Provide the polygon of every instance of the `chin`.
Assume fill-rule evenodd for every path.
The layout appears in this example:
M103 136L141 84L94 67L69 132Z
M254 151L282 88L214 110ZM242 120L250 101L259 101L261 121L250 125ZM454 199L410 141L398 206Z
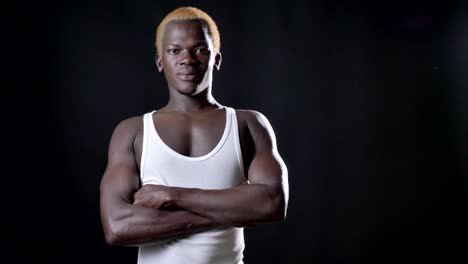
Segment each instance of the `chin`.
M195 83L191 83L187 82L187 83L182 84L177 87L177 90L178 92L186 95L190 95L194 94L199 86L199 84Z

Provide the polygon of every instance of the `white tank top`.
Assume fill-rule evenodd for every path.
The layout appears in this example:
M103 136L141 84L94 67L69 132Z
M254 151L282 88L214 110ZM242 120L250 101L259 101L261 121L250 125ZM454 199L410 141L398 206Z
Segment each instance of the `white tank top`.
M247 181L244 175L242 156L239 141L238 127L235 109L225 106L226 118L225 128L221 139L212 151L203 156L191 157L183 155L175 151L165 144L159 136L154 126L152 114L157 110L144 114L144 123L143 142L140 175L142 184L155 184L178 187L208 189L226 189ZM243 228L233 227L222 227L199 233L161 245L150 245L140 246L138 254L138 264L156 263L161 264L178 264L182 263L201 264L216 263L225 264L243 264L244 239Z

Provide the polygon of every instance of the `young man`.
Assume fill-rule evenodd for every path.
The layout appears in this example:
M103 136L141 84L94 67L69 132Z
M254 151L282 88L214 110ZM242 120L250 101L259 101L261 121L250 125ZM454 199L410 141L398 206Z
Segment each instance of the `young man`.
M211 94L213 69L219 69L221 64L220 37L214 21L204 12L191 6L174 10L166 16L158 27L156 41L156 62L159 72L164 72L170 95L168 104L160 109L122 121L114 130L109 147L108 165L101 182L100 195L102 225L107 242L112 245L130 245L139 246L138 263L243 263L244 238L243 227L264 223L284 221L288 203L288 178L287 167L278 153L274 131L266 117L257 111L247 110L236 110L218 103Z

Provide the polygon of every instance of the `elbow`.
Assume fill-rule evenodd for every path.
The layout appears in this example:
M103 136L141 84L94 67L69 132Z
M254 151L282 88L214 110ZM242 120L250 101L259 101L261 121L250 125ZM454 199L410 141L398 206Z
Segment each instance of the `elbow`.
M281 222L285 221L287 213L287 199L282 190L276 189L276 191L275 192L271 192L269 198L269 202L265 204L267 205L265 209L265 219L269 222Z
M110 220L105 224L104 225L104 230L105 240L108 245L115 246L124 246L126 245L125 241L127 240L128 236L123 228L124 224L119 221L114 220Z
M281 197L276 197L272 202L271 209L269 214L270 216L269 218L271 222L277 222L275 223L283 222L286 220L287 210L287 206L284 199Z
M105 240L107 244L112 246L116 246L120 245L119 237L118 237L117 233L113 233L112 231L109 231L105 232Z
M104 230L105 240L108 245L114 246L118 246L122 245L122 236L121 232L115 229L109 228L105 229Z
M106 243L111 246L122 246L122 241L123 241L122 237L119 233L112 231L106 231L105 233Z

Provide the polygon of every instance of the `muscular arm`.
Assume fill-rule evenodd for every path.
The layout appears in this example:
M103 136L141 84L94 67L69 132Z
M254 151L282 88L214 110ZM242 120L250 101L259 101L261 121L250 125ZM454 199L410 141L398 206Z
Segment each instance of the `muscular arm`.
M117 126L112 136L109 148L107 167L101 181L100 190L100 204L101 220L106 240L111 245L137 245L160 242L186 235L206 230L218 225L214 221L187 211L168 211L133 205L133 196L139 187L139 174L135 159L133 144L136 133L142 122L141 117L136 117L124 121Z
M249 115L248 125L255 145L255 154L248 170L248 177L249 183L222 190L207 190L187 188L174 188L164 189L168 195L166 200L160 204L156 203L155 206L175 205L222 224L240 226L250 226L259 223L283 221L286 216L289 192L287 168L278 152L274 132L268 120L260 113L251 111Z

